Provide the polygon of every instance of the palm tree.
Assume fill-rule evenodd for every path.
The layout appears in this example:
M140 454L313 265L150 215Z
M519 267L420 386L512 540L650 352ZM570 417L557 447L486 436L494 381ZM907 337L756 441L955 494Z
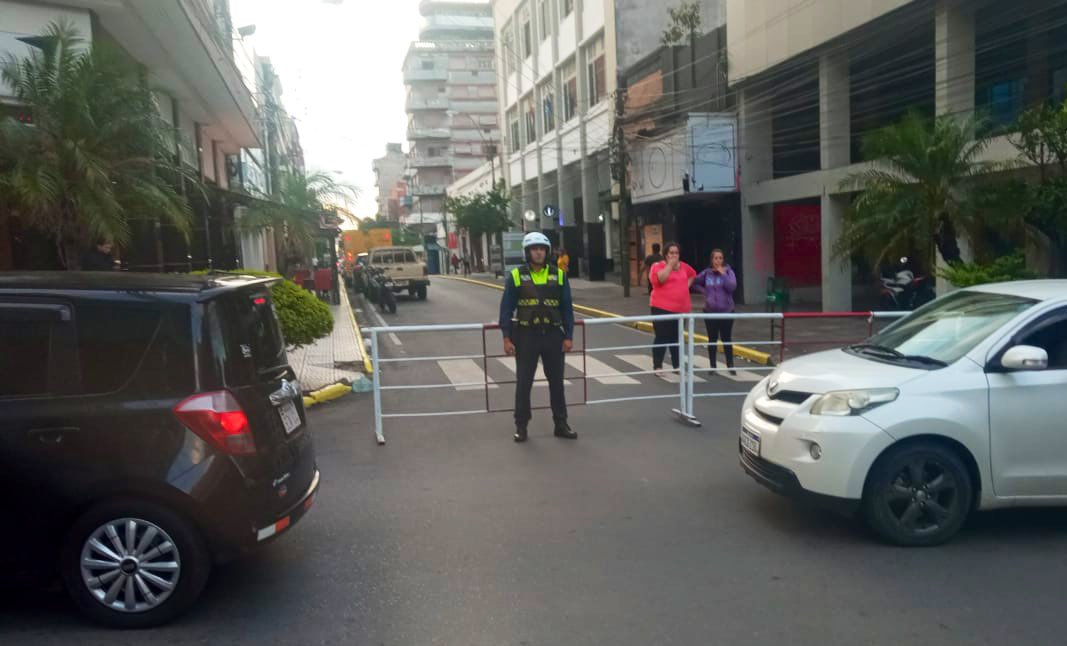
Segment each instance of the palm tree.
M257 232L272 228L275 232L280 259L304 258L313 254L315 238L320 236L320 227L323 215L331 210L330 205L356 199L359 194L358 189L338 181L333 175L323 172L314 172L307 174L281 174L274 200L260 202L250 208L248 212L238 225L238 229L243 232Z
M989 142L973 137L979 126L975 119L946 116L931 120L914 113L908 115L900 122L872 133L862 142L865 158L875 160L868 169L852 174L842 182L842 188L860 191L846 220L844 232L835 244L835 253L840 257L858 254L874 256L876 266L889 254L919 250L931 269L936 263L935 248L945 261L952 263L962 260L957 236L964 234L972 238L978 228L974 209L968 207L969 183L975 176L993 170L993 165L979 160Z
M63 266L76 270L80 265L79 250L88 248L94 239L108 239L123 247L131 240L131 222L140 219L160 219L188 236L191 213L187 200L174 189L183 176L195 183L198 179L185 173L174 161L174 130L163 121L153 95L145 82L142 70L115 49L99 44L88 46L69 23L51 23L43 36L34 40L36 48L24 58L7 57L0 68L0 77L12 90L14 97L32 116L32 126L9 120L0 121L0 203L31 227L52 237Z

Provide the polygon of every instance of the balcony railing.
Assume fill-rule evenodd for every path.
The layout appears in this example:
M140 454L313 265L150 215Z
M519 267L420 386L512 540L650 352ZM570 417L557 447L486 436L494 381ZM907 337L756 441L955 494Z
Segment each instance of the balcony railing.
M410 186L409 189L410 194L417 197L433 197L445 195L447 187L445 185L429 184L424 184L422 185L418 185Z
M434 81L447 81L449 77L449 72L445 69L425 69L417 68L415 69L409 69L404 71L404 82Z
M446 167L452 166L452 158L445 156L427 156L425 157L415 157L410 160L410 166L417 168Z
M447 128L408 128L407 135L409 140L413 141L423 139L451 139L451 131Z
M425 98L409 97L406 101L406 110L409 112L431 110L447 110L450 106L450 101L446 98Z

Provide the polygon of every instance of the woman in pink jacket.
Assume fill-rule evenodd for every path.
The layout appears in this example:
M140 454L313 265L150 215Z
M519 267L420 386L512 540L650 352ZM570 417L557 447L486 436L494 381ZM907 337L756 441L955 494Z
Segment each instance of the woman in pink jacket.
M657 315L687 313L691 312L690 288L696 276L696 271L690 266L680 260L680 246L676 243L668 243L664 250L665 260L654 264L650 269L649 282L652 286L650 301L651 314ZM676 372L679 367L679 345L678 322L674 320L652 322L655 332L653 352L653 369L657 371L658 376L664 377L663 362L669 345L672 365Z

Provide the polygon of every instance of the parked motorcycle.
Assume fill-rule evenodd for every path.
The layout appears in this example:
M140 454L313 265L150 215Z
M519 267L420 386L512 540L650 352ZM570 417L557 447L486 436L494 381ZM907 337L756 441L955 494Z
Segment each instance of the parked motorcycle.
M397 310L397 302L395 292L395 284L392 278L383 270L375 267L368 267L364 270L367 289L367 296L372 302L377 303L381 311L395 314Z
M902 257L894 275L890 277L885 276L881 277L882 287L880 299L880 309L887 311L908 311L913 310L935 299L936 296L933 283L927 276L918 275L908 267L908 257Z

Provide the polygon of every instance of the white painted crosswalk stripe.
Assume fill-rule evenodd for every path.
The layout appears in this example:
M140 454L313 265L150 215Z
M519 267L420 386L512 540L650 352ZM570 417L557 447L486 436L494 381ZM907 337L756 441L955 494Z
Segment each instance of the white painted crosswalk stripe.
M475 385L480 382L484 384L485 377L482 364L470 359L460 359L456 360L441 360L436 362L452 384L457 384L456 390L460 391L479 390L484 390L485 385ZM499 388L490 377L489 389Z
M611 385L635 385L640 383L637 379L623 374L611 366L587 354L584 359L586 375L596 375L593 380L600 384ZM566 356L566 363L579 372L583 372L583 356L570 354Z
M764 376L744 369L737 369L736 375L732 375L728 372L706 373L701 373L704 375L717 375L737 382L744 383L750 382L753 383L760 381ZM709 357L705 355L698 355L694 361L696 369L711 369ZM716 368L725 369L726 367L724 362L719 362Z
M499 357L495 359L498 362L514 374L516 373L516 360L512 357ZM535 375L534 387L547 387L548 383L544 379L543 369L539 367L539 368ZM571 380L564 380L564 385L568 386L572 385Z
M652 370L652 359L650 354L621 354L617 357L640 370ZM670 383L678 383L680 377L669 369L663 376L664 380ZM700 375L694 375L694 383L698 383L706 381Z

